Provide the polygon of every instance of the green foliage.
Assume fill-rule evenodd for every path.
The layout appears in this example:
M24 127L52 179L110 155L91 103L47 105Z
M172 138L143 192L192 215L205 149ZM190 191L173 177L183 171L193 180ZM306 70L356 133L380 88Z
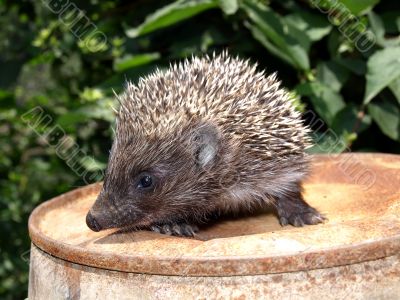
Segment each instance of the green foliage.
M385 88L393 85L393 88L398 89L398 87L394 82L400 78L400 47L389 47L384 49L376 51L368 60L367 66L366 87L366 91L364 99L364 103L368 103L380 92Z
M192 55L209 54L227 49L232 54L258 62L260 71L276 72L286 88L291 91L297 108L305 113L306 120L314 130L313 136L317 144L311 152L371 151L400 152L400 5L395 1L293 1L225 0L133 1L74 1L75 6L83 11L89 22L72 22L74 14L61 13L55 4L63 1L0 1L0 8L0 164L0 299L20 299L26 296L28 265L23 254L30 248L26 221L32 209L42 201L76 187L98 179L106 165L112 138L113 109L118 106L112 91L120 92L127 78L135 82L157 68L166 68L170 63ZM82 155L77 158L74 166L60 156L58 147L65 140L66 152L77 147ZM42 122L31 128L28 123L36 118L25 114L34 107L40 107L48 118L48 124ZM324 126L316 126L310 112L315 112ZM372 40L361 40L367 29ZM99 33L92 36L93 28Z
M194 16L206 10L217 7L217 2L210 0L178 0L162 8L157 10L146 18L144 22L140 26L136 28L126 30L126 35L131 38L137 37L174 24Z

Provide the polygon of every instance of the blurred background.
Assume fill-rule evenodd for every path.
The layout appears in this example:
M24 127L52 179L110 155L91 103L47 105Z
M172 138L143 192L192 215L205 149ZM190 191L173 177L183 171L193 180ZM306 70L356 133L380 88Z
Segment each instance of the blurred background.
M298 109L305 113L305 121L314 128L313 136L316 146L309 151L334 153L348 151L400 152L400 1L359 0L319 1L194 0L172 1L72 1L44 0L40 1L0 1L0 264L0 299L23 299L27 294L28 269L30 244L27 229L28 217L33 208L43 201L77 187L99 180L105 167L112 140L113 108L119 108L112 93L121 91L126 79L135 81L157 68L167 68L170 63L195 55L209 54L227 49L231 53L258 63L260 69L268 73L277 72L283 84L291 93ZM63 151L77 150L73 163L59 152L59 146L64 140Z

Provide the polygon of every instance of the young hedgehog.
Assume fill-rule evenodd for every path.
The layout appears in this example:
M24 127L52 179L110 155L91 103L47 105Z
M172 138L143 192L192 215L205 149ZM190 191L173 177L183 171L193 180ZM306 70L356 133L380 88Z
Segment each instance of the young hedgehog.
M196 224L221 213L249 210L255 207L271 205L276 208L281 225L303 226L322 222L324 217L304 201L301 194L300 182L307 173L309 160L304 150L311 144L307 136L309 129L303 125L300 114L294 109L287 93L282 89L274 74L267 77L246 61L230 57L225 53L218 56L191 59L171 67L165 72L159 70L139 82L137 86L128 82L124 93L120 98L121 106L117 115L116 135L112 148L102 190L86 218L87 226L96 232L108 228L131 226L136 227L146 227L158 232L181 236L193 236L197 230Z

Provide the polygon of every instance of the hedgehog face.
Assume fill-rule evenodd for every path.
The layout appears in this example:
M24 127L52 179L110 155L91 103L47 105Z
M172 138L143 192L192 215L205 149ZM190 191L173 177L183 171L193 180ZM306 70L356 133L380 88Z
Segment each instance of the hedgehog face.
M87 224L92 230L97 231L108 228L131 226L146 226L186 220L186 216L192 216L196 211L203 213L212 207L210 200L211 196L216 194L218 190L216 183L214 170L220 164L219 153L219 133L214 126L206 124L199 124L175 132L162 138L136 137L121 143L118 139L114 142L102 191L87 216Z

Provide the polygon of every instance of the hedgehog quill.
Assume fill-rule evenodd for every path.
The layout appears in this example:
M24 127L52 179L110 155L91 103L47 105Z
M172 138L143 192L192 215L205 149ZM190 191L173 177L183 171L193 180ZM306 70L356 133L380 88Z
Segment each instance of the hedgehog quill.
M224 54L216 56L199 58L195 57L182 63L173 65L166 71L156 71L135 85L128 82L119 100L121 104L116 118L116 134L112 147L102 190L86 217L87 226L95 231L111 228L134 227L146 227L157 232L180 236L194 236L197 230L196 224L206 221L210 216L252 209L262 206L275 206L281 225L302 226L306 224L318 224L325 220L319 212L304 201L301 192L301 182L308 173L310 159L304 151L310 146L309 129L303 125L300 113L295 110L288 94L280 85L275 74L266 76L247 61Z

